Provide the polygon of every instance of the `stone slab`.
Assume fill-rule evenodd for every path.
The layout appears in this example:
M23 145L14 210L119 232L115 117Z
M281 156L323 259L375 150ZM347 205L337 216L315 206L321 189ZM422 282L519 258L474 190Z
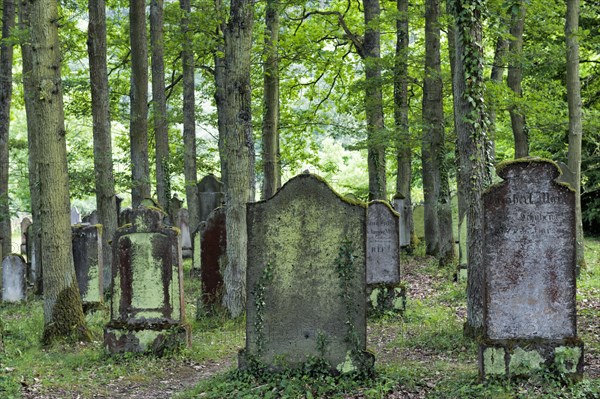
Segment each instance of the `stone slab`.
M225 207L219 207L212 212L207 221L202 223L200 234L200 273L202 290L201 297L201 301L205 310L210 310L221 303L223 292L223 273L227 263L226 216Z
M368 204L367 213L367 251L366 255L367 273L367 285L379 284L396 285L400 280L400 227L399 223L400 215L392 209L390 205L383 201L375 201Z
M2 261L2 301L15 303L23 301L26 299L26 276L27 266L23 258L20 255L12 254L5 257Z
M95 307L103 302L103 282L102 278L104 269L102 253L102 227L99 225L80 224L72 226L72 238L73 254L76 276L80 293L84 308Z
M213 175L210 174L203 177L199 182L197 186L198 190L199 210L199 222L206 221L213 210L221 206L224 200L224 187L222 182Z

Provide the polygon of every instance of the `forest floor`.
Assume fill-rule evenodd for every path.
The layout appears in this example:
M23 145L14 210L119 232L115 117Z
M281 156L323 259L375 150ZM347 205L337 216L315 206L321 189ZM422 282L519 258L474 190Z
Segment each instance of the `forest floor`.
M43 321L41 300L34 300L19 306L0 305L0 316L4 324L4 351L0 356L0 398L36 399L107 398L115 399L214 398L437 398L471 397L526 398L535 397L600 398L600 240L593 240L588 249L588 269L580 278L578 296L578 331L585 343L585 379L571 388L557 381L543 377L509 383L500 381L481 384L478 380L476 344L461 335L466 312L463 282L452 282L452 271L439 269L432 258L421 256L404 256L402 265L404 280L407 284L407 308L403 315L391 313L368 319L368 348L376 357L376 377L366 382L331 379L307 380L302 377L286 375L276 380L253 379L236 374L237 351L244 346L244 320L229 320L224 315L193 322L193 347L169 358L134 355L114 358L104 354L101 341L102 327L107 320L107 312L97 312L87 318L96 339L93 343L74 346L60 345L42 350L38 343ZM198 287L196 281L186 281L186 292L191 299L196 297ZM191 320L195 312L195 301L188 300L188 315Z

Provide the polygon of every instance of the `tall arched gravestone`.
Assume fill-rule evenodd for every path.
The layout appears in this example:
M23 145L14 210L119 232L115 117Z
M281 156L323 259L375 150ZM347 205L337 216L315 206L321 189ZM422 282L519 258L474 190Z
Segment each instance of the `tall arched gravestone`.
M132 212L132 224L117 229L113 241L113 271L111 305L111 321L105 326L104 339L105 346L110 353L133 352L150 352L161 354L164 350L184 345L189 345L189 330L185 322L182 261L177 230L162 224L164 213L157 208L148 208L141 206Z
M311 358L320 358L327 362L333 371L346 372L356 370L369 371L373 364L373 356L366 352L366 310L365 277L366 210L363 206L348 202L337 194L322 180L314 175L302 174L290 180L269 200L247 204L248 250L246 320L246 348L239 355L239 366L246 369L253 360L271 368L298 367Z
M583 375L583 344L577 337L576 323L575 232L575 193L568 185L557 182L560 171L554 162L533 158L525 158L500 164L497 169L504 182L491 187L484 195L484 260L485 272L484 295L484 335L480 347L479 364L482 377L493 375L526 375L538 370L547 368L575 377Z
M204 311L210 311L216 306L220 305L223 293L223 272L226 266L227 261L226 250L226 213L224 207L220 207L212 211L207 221L201 224L199 233L200 241L200 274L202 291L200 304Z

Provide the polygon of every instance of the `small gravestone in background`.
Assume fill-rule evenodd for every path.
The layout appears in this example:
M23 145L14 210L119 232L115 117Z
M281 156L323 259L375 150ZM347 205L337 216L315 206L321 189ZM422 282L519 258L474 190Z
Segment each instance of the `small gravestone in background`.
M21 242L20 253L23 255L27 256L27 231L29 227L32 223L30 219L28 217L24 218L23 218L20 224L21 232Z
M70 215L71 221L71 225L73 225L81 223L81 215L77 207L72 206L74 207L71 207Z
M185 208L181 208L178 213L177 218L177 225L180 230L180 238L181 242L182 254L183 258L187 259L192 257L192 245L190 233L189 220L189 211Z
M411 227L409 223L409 217L408 217L410 210L409 208L410 206L405 198L398 192L393 199L393 207L400 216L399 219L399 226L400 246L405 247L410 246L411 240Z
M85 311L97 309L103 301L103 282L101 277L103 273L102 242L102 227L98 225L80 224L72 226L72 240L74 264L79 290Z
M133 209L129 207L122 209L121 211L118 218L119 227L121 227L128 224L131 224L132 218Z
M369 310L379 313L389 310L403 310L405 301L405 291L400 284L400 225L399 221L400 215L385 201L375 201L368 204L366 229L367 233L366 246L367 293L370 305Z
M96 210L93 210L91 213L82 218L82 223L86 223L90 224L95 225L99 223L98 216L98 214Z
M190 274L192 278L200 278L201 262L201 232L206 224L206 222L201 222L197 228L192 234L192 265L191 269Z
M239 355L239 368L251 368L253 362L272 368L301 367L307 361L317 358L327 363L333 372L371 371L374 357L366 351L365 236L366 210L363 206L348 202L333 191L322 179L310 174L302 174L290 180L271 199L247 205L248 250L246 320L246 347Z
M28 263L27 274L27 279L29 283L33 288L33 293L36 295L40 295L43 293L42 268L40 252L41 254L41 237L35 234L35 224L31 224L27 229L26 236L27 234L27 245L26 254Z
M169 203L169 216L171 225L176 226L178 226L178 220L179 212L182 206L183 202L183 201L178 198L177 194L174 194L170 200Z
M165 351L189 344L189 329L185 322L185 313L183 295L183 273L178 234L177 230L162 224L164 213L158 209L140 206L132 214L132 224L117 229L113 241L113 273L111 303L111 319L104 330L104 345L110 353L137 352L150 352L160 355Z
M20 255L12 254L5 257L2 261L2 300L5 302L20 302L26 300L26 271L27 267L23 258Z
M224 190L223 183L212 174L209 174L201 179L197 186L198 190L199 210L199 222L206 221L212 211L221 205L224 199ZM191 226L195 228L197 226Z
M207 221L201 224L200 237L200 275L202 288L200 305L203 311L211 311L215 306L219 306L221 302L223 293L223 272L227 262L226 249L226 219L224 206L214 210L210 215Z
M540 370L549 369L569 377L581 377L583 370L583 344L577 336L576 326L575 231L575 193L567 186L556 181L560 171L553 162L536 158L524 158L500 164L497 169L504 182L491 187L484 195L484 263L485 267L484 298L484 336L480 345L479 365L482 377L497 375L527 375Z

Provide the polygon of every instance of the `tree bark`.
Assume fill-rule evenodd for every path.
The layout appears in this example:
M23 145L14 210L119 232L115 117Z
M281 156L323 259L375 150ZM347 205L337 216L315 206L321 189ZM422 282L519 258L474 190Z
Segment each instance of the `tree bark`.
M90 335L86 327L73 262L70 218L69 189L61 80L60 69L60 47L58 35L58 5L56 0L37 0L31 2L31 21L32 65L31 82L36 94L32 103L33 118L40 128L36 130L39 149L36 154L39 174L40 206L40 217L42 241L42 260L44 267L44 324L43 343L49 343L60 337L65 337L78 340L90 340Z
M145 2L145 0L130 0L130 10L129 14L130 28L131 60L131 85L130 94L131 98L130 113L130 150L132 166L132 203L133 207L139 206L142 200L150 197L150 185L148 151L148 123L147 119L148 113L148 65Z
M16 11L15 0L3 0L2 23L2 40L0 44L0 239L2 244L1 253L6 255L12 253L11 240L10 203L8 182L9 178L9 140L10 112L12 93L12 75L13 53L13 44L10 39L11 31L15 25L15 17Z
M505 60L509 46L509 41L501 33L496 40L493 65L491 70L490 79L493 83L500 84L502 83L504 75L506 69L505 64ZM489 133L491 145L491 158L495 159L495 125L497 113L496 112L496 107L493 103L489 108Z
M109 93L107 63L106 10L105 0L89 0L88 4L89 10L88 39L87 43L89 56L91 91L94 150L94 161L96 196L96 203L99 221L102 225L103 264L104 268L102 279L105 292L107 292L112 283L112 248L110 243L117 228L117 218L114 177L113 172Z
M396 189L397 194L405 199L405 204L409 209L407 222L410 227L411 237L411 248L413 247L414 227L412 216L411 185L412 175L412 143L409 126L408 79L409 33L408 0L398 0L397 4L398 18L396 22L397 37L394 70L394 114L396 133L397 172Z
M225 293L222 302L234 318L244 312L246 293L245 279L247 261L246 254L247 248L246 203L254 200L254 148L251 118L251 93L250 78L252 35L254 8L254 0L231 0L230 15L224 32L225 48L224 111L224 130L225 136L222 141L225 152L226 171L226 215L227 253L228 261L224 274Z
M585 266L584 249L584 238L582 225L581 204L581 162L582 140L582 107L581 92L579 72L579 44L578 37L580 0L568 0L565 28L566 52L566 78L567 95L569 114L569 132L568 165L574 176L573 182L576 195L576 237L577 241L576 250L577 267L578 271Z
M195 127L195 64L192 37L192 33L189 28L189 16L191 12L191 0L180 0L180 7L183 13L181 21L181 26L183 37L182 64L183 76L183 129L184 151L184 173L186 193L186 197L192 229L196 229L199 223L199 217L196 155L197 151Z
M516 0L513 7L511 7L511 20L510 33L513 37L509 45L509 52L511 57L511 61L508 70L507 85L514 93L517 98L522 98L522 89L521 85L523 70L522 65L523 63L522 58L523 38L525 15L525 5L523 0ZM529 155L529 140L525 123L525 116L520 108L513 105L509 109L515 145L515 158L525 157Z
M486 181L486 170L485 131L483 127L486 119L483 98L483 64L481 9L476 0L453 0L451 10L456 20L454 29L455 35L454 100L455 125L457 132L457 146L459 170L458 177L459 192L464 194L467 235L468 274L467 287L467 321L465 325L465 335L474 336L483 331L483 245L481 238L483 234L483 209L482 196Z
M220 20L223 21L216 27L216 35L220 41L217 46L214 57L215 71L215 100L218 118L218 130L219 134L218 141L221 171L221 180L224 186L227 187L227 167L225 141L226 135L226 128L225 124L226 116L226 96L225 92L226 70L226 65L224 55L225 51L224 34L226 30L225 15L225 11L222 0L215 0L215 7L218 15L222 16Z
M264 172L262 198L267 199L274 195L281 185L281 175L279 157L279 62L278 42L279 38L279 16L277 0L267 0L266 9L266 29L264 47L265 56L264 71L263 125L262 132L263 164L263 174Z
M169 213L170 185L170 170L169 141L167 121L167 114L166 97L164 73L164 41L163 28L164 24L163 9L163 0L151 0L150 11L151 49L152 81L152 98L155 141L156 173L156 182L157 200L160 207Z
M365 27L364 43L365 83L366 87L365 98L365 107L367 127L368 145L369 196L369 200L386 200L386 160L385 156L386 144L386 135L384 121L380 57L380 33L379 20L381 12L379 0L363 0Z

